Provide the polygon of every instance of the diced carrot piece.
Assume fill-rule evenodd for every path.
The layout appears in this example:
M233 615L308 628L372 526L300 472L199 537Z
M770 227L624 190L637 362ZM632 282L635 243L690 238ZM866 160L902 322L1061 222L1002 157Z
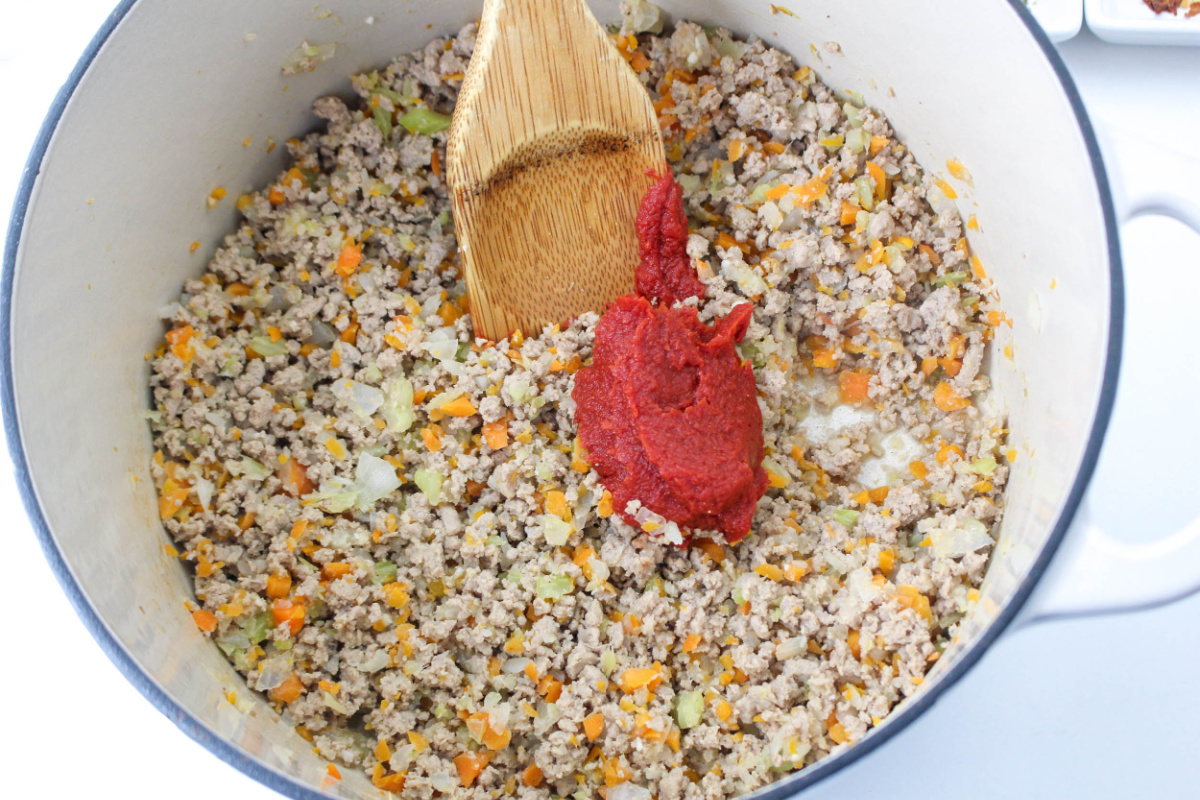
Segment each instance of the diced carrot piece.
M923 462L918 460L910 461L910 471L913 475L915 477L923 480L929 473L928 467Z
M543 774L539 767L535 764L531 764L526 769L521 772L520 781L522 785L530 788L534 788L540 785L543 779Z
M293 673L278 686L268 692L268 696L272 701L282 703L291 703L300 697L305 692L303 684L297 675Z
M950 458L950 456L956 454L961 461L964 457L962 449L957 445L943 442L936 453L935 458L939 464L945 464Z
M292 585L292 579L289 573L279 573L270 575L267 580L266 589L268 596L277 599L286 597Z
M539 694L543 696L549 702L556 702L562 694L563 688L563 683L549 675L545 675L539 682L537 689Z
M762 564L754 568L755 573L770 580L777 582L783 580L784 576L783 570L778 566L771 564Z
M740 138L736 138L730 141L727 151L729 162L737 162L745 153L747 148L745 139Z
M830 726L829 731L830 738L837 744L843 744L850 741L849 737L843 725L839 722Z
M382 762L390 761L392 754L390 748L385 739L380 739L374 751L375 759Z
M726 700L722 699L717 704L715 712L719 720L724 721L728 720L733 711L732 707Z
M886 574L891 572L894 567L895 561L895 553L893 549L881 550L878 556L878 566L880 571Z
M465 788L471 786L490 760L490 756L485 753L463 753L453 759L461 785Z
M197 627L202 631L206 633L211 633L217 628L217 619L214 614L206 610L201 609L193 612L193 619Z
M722 545L710 539L703 538L694 540L693 544L698 547L708 557L713 561L718 564L722 563L725 558L725 551Z
M869 499L876 504L882 504L887 498L889 494L889 486L882 486L869 490Z
M421 431L423 441L427 448L432 452L438 452L442 447L442 443L437 433L430 427L424 427Z
M345 576L349 574L353 571L353 567L349 563L341 562L331 562L322 566L321 571L321 578L328 581L337 579Z
M382 791L398 794L402 792L406 783L406 773L383 774L383 769L382 765L377 765L379 774L372 776L372 782L375 787Z
M286 622L292 635L298 634L305 621L305 608L304 604L282 599L276 599L271 606L273 623L277 626Z
M635 50L630 58L629 62L634 71L639 73L644 71L649 67L651 63L649 59L639 51Z
M770 200L778 200L788 193L792 188L791 186L784 184L780 184L767 190L765 194Z
M620 681L620 687L627 693L632 693L638 689L644 687L649 686L655 679L660 677L660 671L650 668L632 668L625 671L622 675Z
M497 751L507 747L511 741L512 735L511 730L505 728L501 732L497 732L489 726L484 732L481 738L482 743L490 750Z
M556 490L551 490L545 494L545 508L546 512L569 522L574 516L563 492Z
M693 634L688 635L685 639L682 646L682 651L685 653L689 653L695 650L700 644L703 638L698 634Z
M869 149L869 155L874 156L890 143L888 137L878 136L873 136L870 142Z
M869 373L845 371L839 375L839 393L841 401L848 404L860 404L870 400L868 391L871 377Z
M308 477L306 467L293 457L288 459L285 483L286 490L294 496L303 496L311 493L315 488Z
M808 563L803 561L794 561L787 564L784 569L784 577L789 581L800 581L810 570Z
M603 730L605 725L605 718L603 714L596 713L584 719L583 725L585 734L589 741L594 741L599 737Z
M440 409L447 415L453 417L468 417L477 413L476 409L469 398L463 395L443 405Z
M508 442L508 428L507 421L502 419L496 421L485 423L483 427L483 436L488 446L494 450L500 450L507 446Z
M387 605L393 608L402 608L407 605L410 599L406 589L403 584L396 582L392 582L383 587L384 600Z
M336 266L336 272L344 278L352 274L362 262L362 246L351 243L347 243L343 248L339 254Z
M882 168L877 164L873 162L867 162L868 173L875 184L875 195L877 199L885 199L887 190L887 178Z
M934 392L934 404L941 410L945 412L950 412L967 408L970 404L969 398L965 398L960 396L949 383L944 381L939 383Z
M848 632L847 643L852 653L856 659L861 658L860 645L860 632L857 630L852 630Z
M857 215L861 209L857 206L847 201L842 201L840 219L840 225L845 226L855 225L857 219Z
M931 356L922 359L921 368L922 373L927 377L938 367L938 358Z
M271 204L276 205L282 204L286 201L286 197L281 187L277 186L272 186L268 193L268 199Z
M951 186L945 181L941 179L935 179L934 183L943 193L948 199L957 199L957 193L952 186Z
M611 493L606 489L597 505L597 514L601 519L610 517L613 513L613 502Z

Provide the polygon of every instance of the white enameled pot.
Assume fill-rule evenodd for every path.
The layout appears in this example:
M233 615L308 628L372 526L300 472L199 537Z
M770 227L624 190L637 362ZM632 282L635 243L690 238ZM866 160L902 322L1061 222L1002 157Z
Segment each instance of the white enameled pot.
M151 447L146 423L148 352L162 339L158 310L177 296L183 279L198 274L237 216L231 200L206 209L211 189L223 185L232 196L268 181L285 163L284 147L266 157L263 143L307 132L318 124L309 103L324 93L348 94L350 72L375 67L479 16L479 0L342 0L328 16L311 4L277 0L144 0L122 3L94 40L57 100L36 143L16 202L4 263L2 309L3 404L9 444L30 516L63 587L103 648L145 696L194 738L248 774L292 798L380 796L364 777L347 770L341 782L326 781L326 763L258 697L239 709L222 696L243 681L189 620L190 577L177 559L167 556L148 469ZM1122 300L1115 211L1094 135L1063 65L1019 0L857 0L854 4L788 0L789 14L757 0L663 0L667 13L758 35L810 64L832 87L856 91L889 116L903 140L927 168L938 173L952 157L969 167L974 185L959 184L962 214L977 214L981 230L968 233L1014 323L1001 329L988 368L1008 413L1017 451L1005 520L980 601L920 692L856 745L765 790L771 798L789 795L867 754L914 719L965 672L1015 617L1046 570L1077 509L1097 456L1113 401L1121 338ZM1117 547L1095 524L1084 525L1037 614L1041 616L1150 604L1182 595L1197 585L1200 526L1195 523L1167 542L1144 548ZM312 73L283 77L279 66L300 41L337 43L337 56ZM1166 208L1200 228L1196 207L1140 188L1129 211ZM601 21L617 19L616 1L593 3Z

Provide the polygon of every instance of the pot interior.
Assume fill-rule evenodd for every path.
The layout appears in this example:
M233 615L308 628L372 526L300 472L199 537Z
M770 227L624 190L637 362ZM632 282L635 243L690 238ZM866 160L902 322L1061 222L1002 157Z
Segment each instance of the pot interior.
M479 1L340 2L331 16L309 4L230 0L141 0L119 22L64 107L30 196L13 277L10 354L19 433L41 517L74 582L126 663L145 675L144 691L170 697L192 735L226 743L246 757L237 765L291 793L306 785L347 797L380 796L364 777L346 770L338 784L326 780L326 765L269 705L247 692L239 675L194 627L184 603L192 597L190 578L177 558L167 556L148 467L152 447L146 422L148 354L162 338L158 310L178 296L183 279L200 273L221 238L238 224L233 202L206 209L211 189L223 185L231 196L264 184L285 165L285 147L265 156L267 138L280 142L316 127L309 103L325 93L349 94L350 72L375 67L479 17ZM868 104L881 108L927 170L940 174L951 157L968 166L975 185L956 200L964 216L976 213L981 229L968 235L998 289L1012 326L1000 326L989 365L997 402L1007 409L1016 450L1005 521L981 600L923 692L934 690L1010 602L1048 541L1066 505L1091 435L1106 366L1111 285L1102 204L1083 135L1055 72L1013 7L1004 2L966 3L944 0L901 4L880 0L844 4L791 0L789 13L773 12L767 2L663 0L670 16L724 25L789 51L832 87L861 92ZM311 73L283 77L279 66L301 41L338 43L337 56ZM617 2L593 3L600 21L617 20ZM823 775L854 752L853 747L820 766ZM907 715L902 707L881 727L886 730ZM841 46L835 54L818 47L828 41ZM236 689L238 707L224 698Z

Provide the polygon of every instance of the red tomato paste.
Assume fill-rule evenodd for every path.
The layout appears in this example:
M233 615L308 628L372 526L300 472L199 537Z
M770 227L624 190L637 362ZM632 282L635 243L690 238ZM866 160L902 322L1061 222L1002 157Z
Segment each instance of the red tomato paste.
M751 366L742 360L734 347L745 335L753 307L743 303L710 326L699 321L695 308L670 308L672 302L704 291L686 256L687 227L679 189L668 175L645 196L638 220L642 259L637 276L638 294L619 297L597 326L592 365L577 373L574 395L579 436L605 486L612 494L614 507L630 525L638 522L625 509L632 499L686 531L717 530L733 543L748 534L757 501L765 491L768 477L760 465L763 458L762 420ZM646 296L661 302L654 306Z
M639 240L639 255L641 260L636 272L636 293L642 297L670 306L687 297L704 297L704 287L695 274L686 251L688 232L687 220L683 210L682 190L669 172L648 190L640 206L636 224Z

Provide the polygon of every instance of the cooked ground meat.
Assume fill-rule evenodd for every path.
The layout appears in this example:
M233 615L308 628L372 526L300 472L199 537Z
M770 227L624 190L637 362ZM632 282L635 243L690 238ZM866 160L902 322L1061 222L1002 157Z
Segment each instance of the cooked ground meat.
M169 312L170 332L152 362L154 465L165 528L195 571L196 623L326 757L368 772L378 786L406 797L596 797L598 788L631 782L663 800L730 797L752 790L856 742L917 688L979 593L1007 472L1000 455L1004 421L983 411L989 384L980 367L999 314L979 265L972 266L960 219L907 151L878 112L841 99L784 52L686 22L661 35L621 30L613 36L659 106L670 158L692 223L688 250L707 289L698 311L706 322L750 299L755 312L741 353L755 365L771 487L757 506L752 534L734 546L702 530L684 550L646 533L664 520L635 504L628 509L646 530L624 524L576 441L573 376L589 359L597 315L496 343L474 339L443 174L447 131L410 133L413 108L449 115L474 45L474 25L352 81L358 98L316 100L325 130L288 143L295 166L265 190L238 199L244 220ZM424 131L446 122L422 110Z

